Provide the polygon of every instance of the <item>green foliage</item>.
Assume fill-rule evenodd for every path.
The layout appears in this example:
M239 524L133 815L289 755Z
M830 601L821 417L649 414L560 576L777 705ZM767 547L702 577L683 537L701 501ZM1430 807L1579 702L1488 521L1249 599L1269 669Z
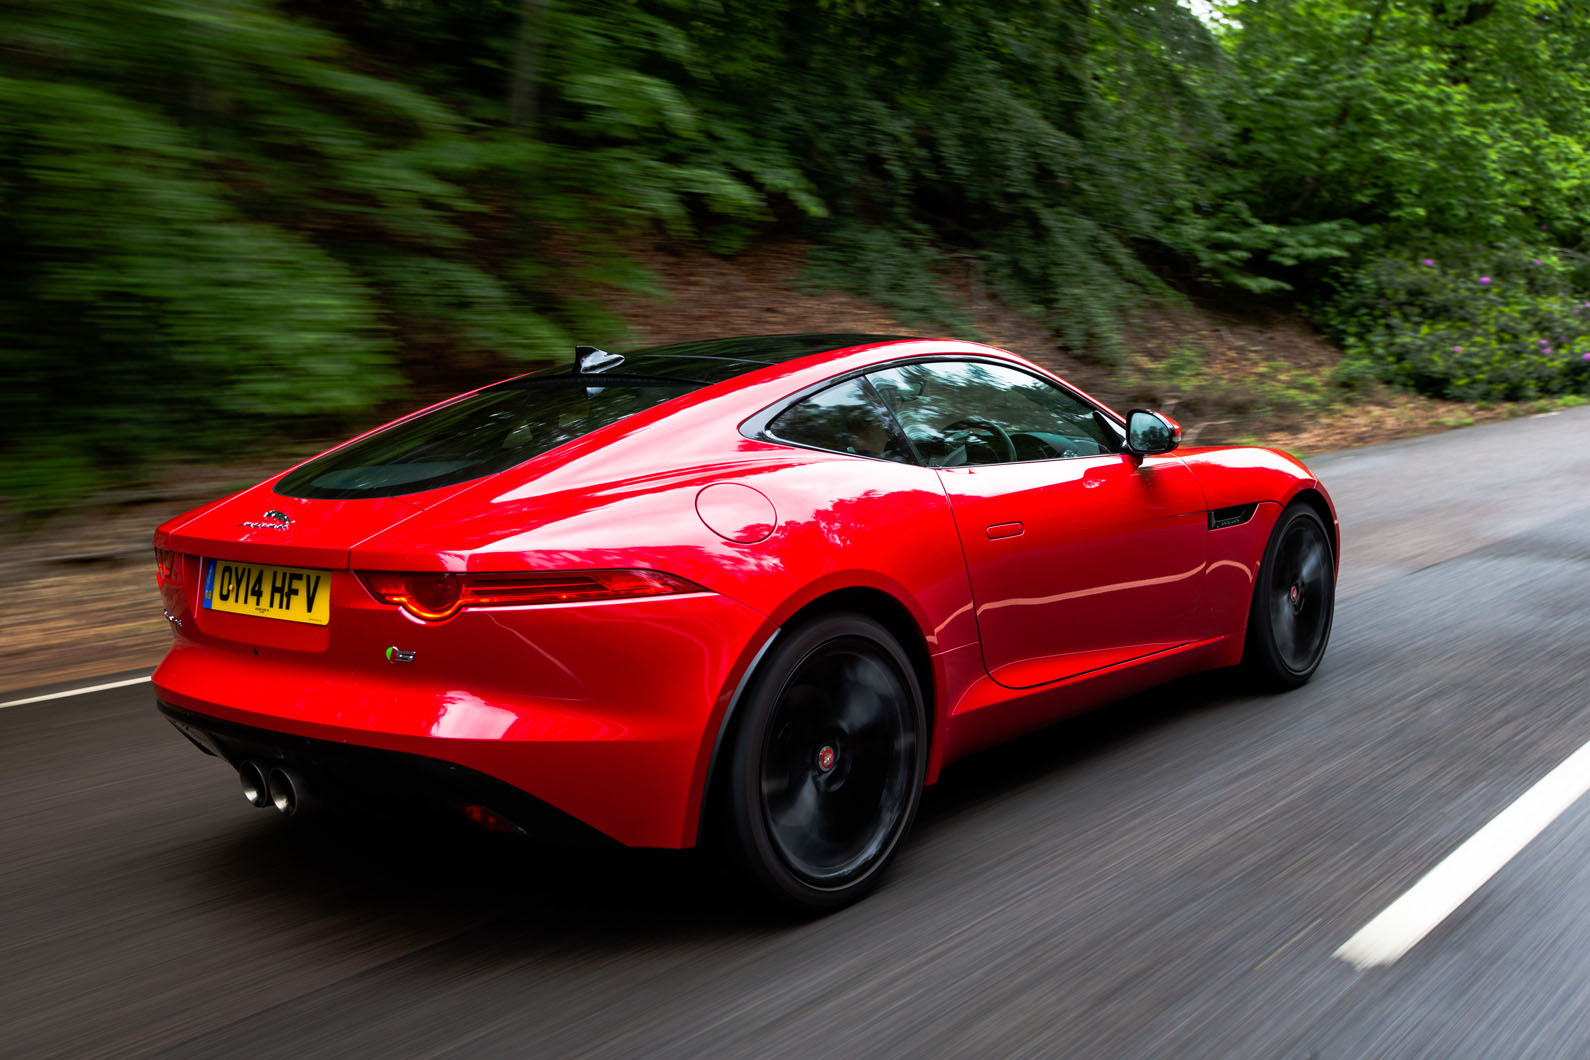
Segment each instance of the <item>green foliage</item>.
M1232 286L1259 296L1294 290L1294 285L1275 273L1295 269L1298 265L1347 262L1364 237L1359 227L1343 219L1288 225L1261 223L1242 200L1231 200L1214 217L1197 217L1173 223L1200 267L1202 276L1213 284Z
M976 339L973 324L941 295L941 281L951 264L926 234L908 229L901 231L843 222L827 227L824 242L812 251L802 283L809 291L848 289L876 303L893 307L906 326L929 330L941 329Z
M940 276L970 270L1009 303L1042 320L1076 348L1102 356L1115 355L1120 314L1144 298L1167 295L1145 257L1198 267L1199 218L1219 212L1201 169L1225 137L1223 121L1211 99L1227 66L1205 28L1177 3L1006 1L980 4L759 4L759 17L721 28L717 47L739 56L720 83L732 98L756 98L764 111L759 133L802 162L830 217L808 226L819 241L813 278L864 291L916 319L949 320L933 293ZM800 51L785 58L770 49L793 40Z
M1328 235L1353 234L1328 270L1310 269L1303 255L1291 274L1349 350L1339 378L1349 382L1377 378L1436 395L1472 399L1521 398L1583 387L1582 302L1590 284L1583 261L1559 248L1579 246L1590 231L1590 11L1576 0L1433 0L1236 0L1223 8L1230 19L1225 37L1246 88L1226 98L1242 200L1265 225L1285 225L1298 234L1334 225Z
M1332 306L1332 320L1347 349L1346 372L1371 375L1436 396L1472 401L1511 400L1590 392L1590 303L1571 284L1582 262L1564 252L1535 259L1533 249L1516 247L1486 250L1449 247L1432 257L1413 260L1384 258L1361 272Z
M390 332L368 282L337 247L339 239L463 241L450 219L463 195L414 155L449 120L439 108L396 84L343 70L335 38L279 18L257 3L106 2L90 5L36 5L5 26L6 54L23 57L0 80L0 230L9 252L0 268L0 454L0 492L43 506L109 478L145 455L177 447L221 452L244 431L270 430L273 422L342 416L371 406L398 380L390 367Z
M1590 8L1574 0L1497 3L1456 0L1242 0L1226 8L1241 24L1228 38L1246 90L1228 98L1225 109L1239 132L1234 158L1246 176L1246 198L1265 222L1291 224L1346 219L1372 226L1388 246L1431 231L1463 235L1474 242L1538 237L1541 223L1564 235L1579 233L1590 221L1590 187L1584 178L1590 161Z
M661 233L730 254L769 234L811 243L807 282L861 292L928 330L971 331L943 291L963 279L1043 322L1078 352L1116 360L1120 317L1144 300L1220 291L1303 300L1349 345L1337 384L1383 379L1446 395L1498 398L1583 392L1579 322L1590 269L1568 250L1590 241L1590 6L1571 0L1225 0L1213 31L1175 0L744 0L97 0L89 5L22 0L0 22L0 452L0 494L37 507L116 476L139 459L189 447L217 453L270 433L341 428L416 379L562 357L575 333L619 339L590 296L603 285L645 286L630 250ZM1308 408L1315 382L1278 378L1256 401ZM1494 279L1476 294L1467 275Z
M204 167L205 157L164 116L93 88L0 78L0 123L5 131L3 243L20 251L0 267L5 297L0 302L0 373L8 383L0 394L0 494L20 494L47 505L99 481L106 472L179 439L203 448L208 431L284 409L306 416L336 414L368 406L391 381L375 317L357 281L343 265L295 233L249 219L232 208Z

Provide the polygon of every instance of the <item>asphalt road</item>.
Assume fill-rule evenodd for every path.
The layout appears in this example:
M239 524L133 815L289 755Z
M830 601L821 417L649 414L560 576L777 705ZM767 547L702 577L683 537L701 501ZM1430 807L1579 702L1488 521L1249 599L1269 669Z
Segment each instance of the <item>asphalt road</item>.
M997 1057L1590 1057L1590 798L1575 803L1397 963L1362 971L1332 956L1339 945L1590 736L1590 407L1315 459L1342 510L1345 558L1334 640L1316 680L1288 696L1250 698L1222 675L1176 684L951 768L928 796L914 836L882 891L856 907L815 923L780 922L702 886L688 857L632 852L572 854L368 828L306 828L246 805L230 772L194 751L155 714L147 685L0 711L0 1054L7 1057L982 1056Z

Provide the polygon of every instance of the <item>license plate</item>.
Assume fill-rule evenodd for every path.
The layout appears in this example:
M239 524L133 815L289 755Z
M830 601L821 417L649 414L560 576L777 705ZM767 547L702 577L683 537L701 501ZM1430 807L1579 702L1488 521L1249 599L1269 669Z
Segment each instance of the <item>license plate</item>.
M208 559L201 600L204 607L212 610L319 625L329 623L330 572L260 565Z

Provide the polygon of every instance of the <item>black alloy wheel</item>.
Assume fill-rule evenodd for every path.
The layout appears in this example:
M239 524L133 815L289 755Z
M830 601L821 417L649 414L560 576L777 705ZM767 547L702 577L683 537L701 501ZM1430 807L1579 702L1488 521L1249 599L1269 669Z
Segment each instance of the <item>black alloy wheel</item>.
M782 632L750 683L735 720L723 789L728 839L742 867L762 891L784 906L814 913L836 909L855 901L872 887L909 828L920 799L926 758L925 709L914 672L903 650L883 626L861 615L834 613Z
M1329 638L1334 612L1335 568L1329 533L1319 515L1306 504L1296 503L1283 512L1268 541L1259 570L1250 611L1243 663L1262 684L1279 689L1293 688L1307 682L1319 665Z

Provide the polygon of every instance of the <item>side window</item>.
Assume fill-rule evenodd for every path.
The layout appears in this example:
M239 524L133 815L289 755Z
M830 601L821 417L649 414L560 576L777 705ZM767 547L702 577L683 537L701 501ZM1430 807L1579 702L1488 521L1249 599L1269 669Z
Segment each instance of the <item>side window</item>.
M887 411L881 407L863 379L857 378L826 389L799 402L783 412L769 425L768 434L776 440L819 449L903 462L911 462L910 451L889 422Z
M1103 415L1082 399L1038 377L1014 368L981 362L947 361L907 365L874 373L869 377L928 466L947 467L1090 456L1118 451L1121 436Z

